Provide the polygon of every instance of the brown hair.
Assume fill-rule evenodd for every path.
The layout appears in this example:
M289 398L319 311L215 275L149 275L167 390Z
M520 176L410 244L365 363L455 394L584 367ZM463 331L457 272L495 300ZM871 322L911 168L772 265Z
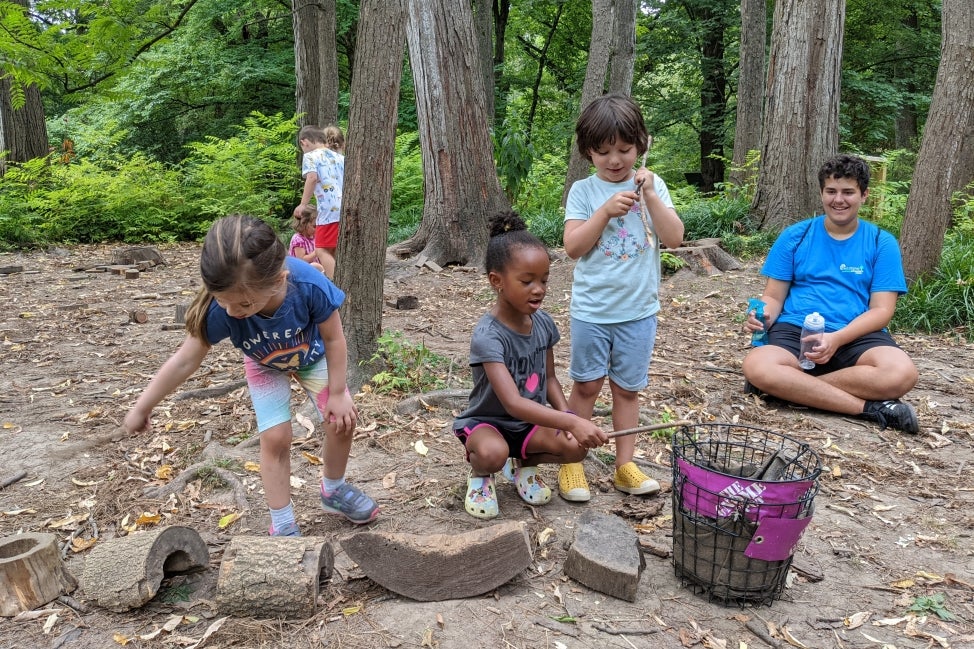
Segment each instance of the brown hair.
M617 139L635 146L639 155L645 153L648 147L648 134L640 108L631 98L620 93L609 93L592 101L582 111L577 121L575 130L577 147L581 155L591 161L591 152L596 151L606 143L614 144Z
M297 232L307 225L314 224L317 218L317 209L315 205L309 205L311 204L303 206L301 213L293 218L293 227Z
M313 143L320 144L327 144L327 143L324 131L320 128L314 125L306 125L299 130L297 137L298 144L302 140L307 140Z
M197 295L186 314L186 329L189 334L206 342L205 324L212 294L239 288L244 288L258 292L273 288L280 279L287 253L286 249L274 230L266 223L252 216L240 215L230 215L213 222L205 237L200 260L200 271L204 287Z
M322 129L324 140L326 147L334 151L341 153L344 151L345 143L344 135L340 127L334 125L330 125Z

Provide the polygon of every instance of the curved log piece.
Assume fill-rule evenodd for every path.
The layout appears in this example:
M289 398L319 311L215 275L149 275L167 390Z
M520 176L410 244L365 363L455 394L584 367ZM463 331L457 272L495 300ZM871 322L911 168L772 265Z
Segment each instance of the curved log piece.
M233 538L224 552L217 583L216 602L221 614L263 618L309 618L316 614L320 584L331 579L334 562L333 547L322 537L273 537L239 536Z
M44 533L25 533L0 539L0 589L0 616L9 617L44 605L65 593L73 591L77 586L75 578L65 569L60 556L55 535Z
M403 533L363 532L344 539L341 544L347 555L354 560L369 578L391 591L418 601L438 601L475 596L488 592L502 585L530 566L533 557L526 523L511 521L461 534L416 535Z
M155 596L164 577L204 570L209 567L209 553L206 544L195 529L181 526L171 526L117 538L95 545L87 556L83 573L83 588L86 596L102 607L117 612L121 612L142 606Z

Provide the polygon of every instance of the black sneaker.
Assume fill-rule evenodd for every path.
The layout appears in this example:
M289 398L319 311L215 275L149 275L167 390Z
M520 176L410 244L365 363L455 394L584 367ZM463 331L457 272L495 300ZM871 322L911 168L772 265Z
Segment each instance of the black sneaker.
M891 428L897 429L914 435L919 432L918 420L914 408L910 405L897 399L881 401L867 401L863 412L860 416L865 419L879 423L882 429Z

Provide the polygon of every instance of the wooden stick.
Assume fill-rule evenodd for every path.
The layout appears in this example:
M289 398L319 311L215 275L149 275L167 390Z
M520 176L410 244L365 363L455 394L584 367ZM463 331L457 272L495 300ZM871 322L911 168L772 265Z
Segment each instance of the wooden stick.
M645 432L692 425L694 423L685 419L671 422L641 426L612 432L607 435L609 439Z
M20 471L20 472L10 477L0 480L0 489L3 489L21 480L27 476L27 471Z

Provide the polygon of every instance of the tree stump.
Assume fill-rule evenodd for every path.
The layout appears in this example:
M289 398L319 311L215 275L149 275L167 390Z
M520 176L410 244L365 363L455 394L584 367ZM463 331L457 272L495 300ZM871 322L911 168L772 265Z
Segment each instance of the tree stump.
M530 565L532 560L531 546L526 523L511 521L461 534L416 535L403 533L388 533L368 532L356 534L342 541L342 547L350 558L356 562L369 578L391 591L418 601L438 601L475 596L488 592L504 584Z
M43 533L25 533L3 538L0 542L0 583L4 584L0 590L0 616L10 617L46 604L64 593L73 591L77 586L76 580L63 566L55 535Z
M664 250L678 257L686 263L688 267L698 273L704 273L709 276L718 275L727 270L738 270L743 266L731 255L719 247L720 238L708 238L684 242L679 248Z
M331 544L321 537L255 537L239 536L233 538L224 552L217 583L216 602L222 614L261 618L307 618L315 616L320 585L331 577L334 564L334 553Z
M136 533L99 543L88 553L83 574L83 586L86 596L96 601L98 605L116 612L122 612L142 606L155 596L164 577L208 569L209 554L206 544L194 529L181 526L171 526L151 531Z

